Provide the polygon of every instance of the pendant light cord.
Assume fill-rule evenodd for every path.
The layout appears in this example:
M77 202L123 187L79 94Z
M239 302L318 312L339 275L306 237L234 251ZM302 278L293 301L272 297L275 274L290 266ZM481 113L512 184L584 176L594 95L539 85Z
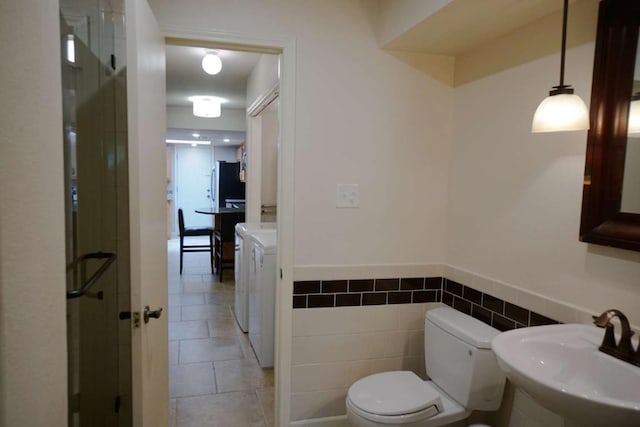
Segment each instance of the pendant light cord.
M559 86L560 88L564 87L564 77L565 65L566 43L567 24L568 16L568 0L564 0L563 20L562 33L561 55L560 74L560 82Z

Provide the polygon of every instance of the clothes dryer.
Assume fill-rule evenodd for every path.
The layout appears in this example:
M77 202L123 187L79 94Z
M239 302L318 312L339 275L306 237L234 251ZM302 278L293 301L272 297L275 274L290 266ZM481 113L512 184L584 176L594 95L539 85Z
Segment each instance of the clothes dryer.
M275 317L276 264L277 248L275 230L254 231L250 235L253 242L252 246L249 279L249 339L261 367L272 367L274 363Z
M235 260L234 264L235 290L234 312L238 325L244 333L248 332L248 300L249 296L248 289L249 263L252 246L249 241L245 246L246 235L254 231L269 229L275 230L277 224L271 221L267 223L238 223L235 227Z

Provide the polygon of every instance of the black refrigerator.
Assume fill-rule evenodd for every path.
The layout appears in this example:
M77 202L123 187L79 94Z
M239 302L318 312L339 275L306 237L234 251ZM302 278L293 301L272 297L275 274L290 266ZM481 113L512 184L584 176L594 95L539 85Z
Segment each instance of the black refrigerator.
M241 181L239 176L240 170L240 163L236 162L216 161L211 175L212 179L211 185L212 201L214 207L226 207L226 199L236 199L245 200L245 183Z

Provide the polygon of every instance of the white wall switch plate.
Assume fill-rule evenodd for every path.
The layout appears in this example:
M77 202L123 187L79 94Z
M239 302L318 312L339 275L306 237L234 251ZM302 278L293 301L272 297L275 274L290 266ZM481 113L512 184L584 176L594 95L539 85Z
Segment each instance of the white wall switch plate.
M355 208L359 206L359 193L358 184L338 184L336 194L336 207L341 208Z

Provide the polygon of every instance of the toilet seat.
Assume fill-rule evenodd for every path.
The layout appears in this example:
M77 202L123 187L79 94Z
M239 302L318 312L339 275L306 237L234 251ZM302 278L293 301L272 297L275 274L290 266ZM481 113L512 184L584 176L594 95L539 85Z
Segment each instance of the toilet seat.
M391 417L397 418L398 416L422 419L430 417L442 412L444 408L439 393L411 371L391 371L372 375L358 380L348 390L348 400L353 408L369 416L382 417L386 418Z
M354 426L417 425L440 426L461 420L469 416L470 411L464 408L431 381L424 381L412 372L408 371L394 371L373 375L359 380L350 387L346 400L347 413L350 421ZM382 400L390 397L389 401Z
M346 402L347 412L354 414L363 419L380 424L412 424L432 418L438 414L438 411L433 405L420 411L408 414L389 416L381 415L367 412L354 405L352 401L347 397Z

